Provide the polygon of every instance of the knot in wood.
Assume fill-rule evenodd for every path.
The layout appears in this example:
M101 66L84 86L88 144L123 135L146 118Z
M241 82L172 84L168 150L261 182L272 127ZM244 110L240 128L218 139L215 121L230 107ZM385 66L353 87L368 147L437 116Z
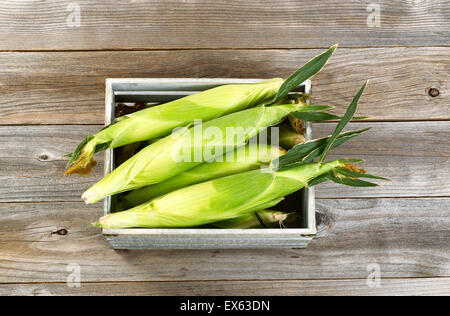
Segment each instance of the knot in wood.
M429 96L434 97L436 97L440 95L440 91L438 89L434 88L430 88L428 92Z

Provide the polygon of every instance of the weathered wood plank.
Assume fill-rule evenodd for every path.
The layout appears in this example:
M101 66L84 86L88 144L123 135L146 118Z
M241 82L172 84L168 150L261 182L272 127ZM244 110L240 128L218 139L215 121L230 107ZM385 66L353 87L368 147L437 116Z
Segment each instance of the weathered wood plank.
M352 140L330 152L328 159L356 158L365 159L363 166L367 167L369 173L386 177L393 181L378 181L381 187L364 189L337 185L331 182L325 183L316 188L317 196L321 198L363 197L438 196L448 196L450 191L450 180L448 176L450 172L450 142L449 138L450 128L450 122L423 122L393 123L366 123L350 124L348 129L360 129L373 126L372 130ZM313 138L331 135L336 125L337 124L314 124L313 129Z
M186 51L122 52L64 52L42 53L0 53L0 63L2 67L0 74L0 124L104 124L104 80L109 77L225 77L256 78L287 77L297 68L322 50L221 50L217 51L203 50ZM371 83L361 101L359 114L369 116L374 120L414 120L449 119L450 105L449 83L450 79L450 48L381 48L377 49L339 49L324 70L313 81L314 104L333 104L341 114L362 83L371 78ZM428 91L432 87L441 91L438 97L430 97Z
M448 296L450 292L450 278L419 278L417 279L382 279L379 287L368 287L366 279L350 280L302 280L282 281L278 280L266 281L225 281L181 282L131 282L109 283L89 283L81 284L81 287L70 287L65 284L0 284L0 296L93 296L155 296L164 295L181 296L185 295L192 296L247 296L251 295L266 296L378 296Z
M450 122L405 122L401 123L351 123L348 129L358 129L373 126L372 130L333 151L329 158L366 158L365 165L370 172L394 180L390 182L379 182L384 186L376 188L355 188L326 183L318 187L316 195L320 198L359 197L438 196L448 196L450 191L449 166L449 154ZM67 178L62 176L67 160L58 157L73 150L80 141L89 133L94 133L100 126L2 126L0 132L0 202L49 201L79 201L81 193L101 178L103 169L102 162L103 154L98 154L99 165L91 176L87 177L72 176ZM334 123L326 124L314 124L315 136L329 135L334 127Z
M278 48L323 47L339 41L345 47L375 46L426 46L449 45L450 31L450 4L444 0L422 1L398 1L378 0L375 8L372 1L347 0L343 1L334 0L312 1L299 0L295 1L285 0L274 2L255 0L210 1L206 0L187 1L183 0L166 1L160 0L134 1L106 0L102 1L78 0L75 5L63 0L45 1L23 1L3 0L0 5L0 50L136 49L175 48ZM372 17L379 12L379 25Z
M62 156L74 150L79 142L89 134L95 133L100 126L12 126L8 127L4 126L0 128L0 176L1 182L0 189L1 201L68 201L72 200L79 201L82 192L103 176L103 155L99 154L100 163L89 177L64 177L63 173L68 160Z
M81 282L156 281L245 280L266 280L366 279L371 272L368 265L379 264L382 278L450 276L450 198L430 198L426 199L361 199L319 200L317 206L319 235L306 250L231 250L209 251L192 250L160 251L115 251L110 249L99 230L87 224L101 216L101 206L86 206L81 203L0 203L0 283L53 282L65 283L73 270L68 269L70 264L78 264L81 270ZM53 232L66 228L69 234L61 236Z

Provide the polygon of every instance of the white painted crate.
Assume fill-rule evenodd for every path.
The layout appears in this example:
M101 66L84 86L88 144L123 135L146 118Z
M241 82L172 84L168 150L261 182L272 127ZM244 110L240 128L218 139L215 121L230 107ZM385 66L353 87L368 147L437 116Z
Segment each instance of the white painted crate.
M316 233L314 188L302 189L301 198L298 202L301 224L299 228L261 229L162 229L104 229L103 234L114 249L231 249L249 248L253 249L264 248L305 248ZM105 123L109 124L114 121L116 102L165 102L179 98L189 94L226 84L243 83L253 83L263 81L261 79L176 79L157 78L153 79L106 79L106 92ZM105 175L110 173L114 165L114 150L107 150L105 156ZM105 215L112 212L114 207L113 196L105 199ZM312 82L308 81L299 86L296 90L310 94ZM311 124L307 123L305 138L310 139L311 135Z

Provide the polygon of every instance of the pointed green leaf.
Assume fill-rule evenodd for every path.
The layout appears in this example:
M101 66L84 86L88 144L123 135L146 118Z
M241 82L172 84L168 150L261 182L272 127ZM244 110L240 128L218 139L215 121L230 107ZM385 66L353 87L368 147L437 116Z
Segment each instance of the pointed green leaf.
M347 164L359 163L363 163L365 161L362 159L343 159L339 160L340 163Z
M371 129L372 128L367 128L362 130L356 131L352 131L352 132L348 134L346 133L342 133L335 141L331 147L330 150L335 148L350 140L366 131ZM327 144L325 144L317 148L309 153L308 155L304 157L303 162L305 163L312 162L314 158L321 156L321 155L325 149L326 145Z
M345 177L338 177L333 174L329 174L329 179L338 184L341 184L354 187L374 187L378 186L378 185L374 183L368 182L362 180L349 178Z
M315 158L321 155L326 145L327 141L329 137L318 139L301 144L294 147L290 150L284 155L279 158L275 164L276 165L278 164L280 170L282 169L289 168L295 165L311 162ZM334 148L361 134L370 129L370 128L354 131L349 131L341 134L331 147Z
M335 115L325 112L315 112L311 113L307 112L297 112L292 114L292 115L298 119L305 121L315 122L319 122L335 120L339 120L343 118L343 117ZM361 120L366 119L369 117L363 116L359 117L353 117L353 120Z
M336 44L330 48L330 49L314 58L294 73L283 83L274 99L270 104L275 104L287 95L291 91L300 84L307 80L316 74L325 66L329 59L336 49L338 45Z
M356 110L359 100L363 93L368 83L368 80L362 87L354 98L350 105L349 106L343 118L338 124L333 134L329 139L325 148L319 160L320 163L324 161L326 157L334 142L340 133L350 121L353 117L356 111Z
M330 180L329 175L328 173L322 175L318 177L317 177L312 180L308 182L308 187L312 187L319 184L327 181Z
M324 111L334 108L330 106L316 105L305 105L303 106L299 106L298 108L298 112L293 112L296 113L310 112L319 111Z
M68 164L69 165L76 161L80 155L83 148L88 142L94 138L94 136L90 135L89 135L76 147L75 151L71 154L67 154L66 156L70 155L71 158Z
M336 120L340 119L340 117L326 112L308 113L300 112L295 113L291 114L298 119L305 121L315 122L319 122L332 120Z
M377 179L381 180L390 181L389 179L372 175L364 173L361 173L353 171L343 168L337 168L336 171L338 173L349 177L356 178L366 178Z

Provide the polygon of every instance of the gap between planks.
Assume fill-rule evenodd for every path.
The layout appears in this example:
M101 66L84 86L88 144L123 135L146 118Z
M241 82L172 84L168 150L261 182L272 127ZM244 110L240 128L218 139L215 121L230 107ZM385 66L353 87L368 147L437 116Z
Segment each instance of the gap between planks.
M193 282L204 283L227 282L292 282L299 281L297 282L308 281L354 281L365 280L368 278L359 278L326 278L322 279L318 278L289 279L241 279L237 280L223 279L199 280L200 279L184 280L138 280L128 281L124 280L114 281L84 281L80 284L116 284L139 283L186 283ZM421 276L399 277L380 277L380 280L409 280L444 279L450 279L449 275L434 275L432 276ZM49 281L42 282L36 281L38 282L0 282L0 285L47 285L45 284L65 285L65 282Z
M440 118L432 118L426 119L420 118L422 119L396 119L398 120L386 119L373 120L367 119L361 120L351 121L351 123L381 123L379 122L386 123L393 123L416 122L418 123L423 122L450 122L450 119ZM100 124L78 123L76 122L74 123L65 124L63 123L60 124L56 123L51 123L45 124L47 123L39 124L34 123L26 124L4 124L0 126L5 127L36 126L73 126L97 126L99 129L105 126ZM329 124L335 123L339 122L335 120L325 121L326 122L314 123L315 124Z
M331 46L327 46L304 47L299 47L295 46L289 47L284 46L262 47L238 47L234 48L226 47L216 47L210 48L206 47L190 48L191 47L183 48L166 48L162 47L152 48L107 48L85 49L45 49L23 50L18 49L16 50L0 50L0 53L54 53L63 53L102 52L149 52L162 51L160 52L169 51L223 51L245 51L247 50L252 51L285 50L308 50L327 49ZM339 45L339 49L384 49L407 48L415 49L424 48L449 48L450 45L436 45L414 46L401 45L395 46L347 46Z
M442 196L387 196L365 197L347 197L329 196L331 197L324 196L316 197L315 200L337 200L341 199L354 200L366 200L389 199L393 199L391 200L400 199L430 199L428 200L437 199L450 199L450 195L446 196L444 195ZM46 200L36 201L0 201L0 205L4 204L5 205L25 204L36 205L50 204L69 203L67 204L74 203L81 203L85 204L80 197L80 201L56 200L52 200L44 201Z

